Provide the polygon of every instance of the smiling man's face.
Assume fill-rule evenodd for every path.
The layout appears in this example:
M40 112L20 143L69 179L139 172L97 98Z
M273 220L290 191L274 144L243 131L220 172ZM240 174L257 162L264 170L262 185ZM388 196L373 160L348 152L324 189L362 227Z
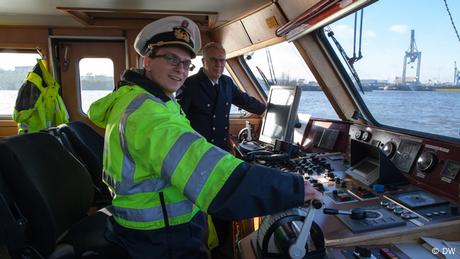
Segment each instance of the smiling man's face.
M176 65L173 64L172 60L188 63L190 63L191 57L190 52L184 49L176 47L162 47L151 57L145 56L144 63L145 73L146 77L158 84L167 95L170 95L181 87L188 75L189 71L188 67L184 67L184 63L180 63Z

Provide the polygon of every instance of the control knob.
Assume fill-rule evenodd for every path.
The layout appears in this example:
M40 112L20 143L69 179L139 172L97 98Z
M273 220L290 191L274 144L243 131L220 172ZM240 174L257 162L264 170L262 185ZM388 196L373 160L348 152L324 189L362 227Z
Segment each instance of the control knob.
M355 139L360 140L362 139L362 136L364 131L363 130L359 130L355 132L355 136L354 134Z
M396 150L396 144L394 142L390 141L386 143L385 143L383 147L382 148L382 152L388 157L392 157Z
M370 132L366 131L365 130L362 134L362 137L361 137L363 141L367 142L371 140L372 136L372 134Z
M429 172L436 164L438 159L434 152L430 151L426 151L421 154L417 161L417 167L420 171L425 172Z

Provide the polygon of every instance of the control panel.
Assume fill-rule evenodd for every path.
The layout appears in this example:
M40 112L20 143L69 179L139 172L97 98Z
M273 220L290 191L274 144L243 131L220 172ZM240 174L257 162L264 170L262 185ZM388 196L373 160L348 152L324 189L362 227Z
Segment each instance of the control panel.
M411 219L418 218L423 221L429 221L441 219L446 219L458 216L458 207L451 203L441 197L432 194L422 190L415 190L413 191L398 192L386 195L385 195L381 202L382 206L405 219Z
M459 189L460 181L460 177L456 176L460 173L460 145L458 144L413 136L372 127L367 127L359 125L351 125L349 135L351 140L379 148L389 159L405 176L411 183L436 194L447 197L460 202L460 194Z
M296 156L280 156L275 159L267 159L263 156L254 158L253 162L280 170L299 174L324 194L323 209L315 214L315 224L321 229L328 244L355 247L351 248L326 247L326 253L333 256L337 254L341 258L364 258L366 254L379 255L375 258L390 258L386 256L396 255L400 258L408 258L396 245L369 246L378 238L393 240L398 233L419 232L429 236L430 231L441 227L448 232L453 231L445 224L451 222L458 228L460 217L459 213L460 193L460 148L459 144L360 125L312 120ZM301 225L280 223L280 229L273 232L275 236L290 237L282 240L290 240L298 235ZM363 248L355 245L359 242L366 244ZM344 129L348 129L348 134L344 134Z
M367 206L359 209L364 215L359 218L351 216L354 214L348 215L337 215L340 221L341 221L354 233L360 233L372 231L389 228L401 226L405 226L406 224L405 220L391 212L379 206ZM357 213L352 210L351 213Z
M334 239L344 240L343 234L348 232L345 237L367 236L374 237L385 233L404 232L409 229L447 221L460 219L458 206L442 197L411 185L398 186L395 190L374 188L351 178L346 172L350 167L344 159L344 154L338 153L308 153L295 158L274 161L254 160L258 163L287 172L297 173L301 175L315 187L324 193L324 205L322 211L317 211L310 234L323 233L326 240ZM293 210L266 217L252 242L254 253L260 257L269 251L279 251L278 255L287 254L294 240L298 240L302 226L299 222L304 220L305 217ZM352 256L358 254L364 255L368 252L385 257L386 254L397 254L402 258L407 258L404 253L393 246L387 247L379 246L374 248L366 246L362 251L356 251L357 247L338 249L325 249L329 255ZM323 252L322 245L318 245L319 241L323 239L322 235L316 237L316 245L310 243L305 247L310 253ZM267 241L272 234L276 250L270 250ZM450 168L454 171L458 170L455 162ZM309 251L307 247L314 247L315 249ZM330 218L335 217L335 221ZM361 171L370 171L365 169Z

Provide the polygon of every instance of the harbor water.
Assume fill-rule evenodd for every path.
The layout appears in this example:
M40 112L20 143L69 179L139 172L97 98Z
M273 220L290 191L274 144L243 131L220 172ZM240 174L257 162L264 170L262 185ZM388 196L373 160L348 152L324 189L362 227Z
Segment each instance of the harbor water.
M460 92L413 91L371 91L361 95L369 110L374 117L379 123L387 125L456 138L460 138ZM302 113L310 114L315 118L339 119L323 92L319 91L303 91L298 111ZM14 107L17 91L0 90L0 115L11 115ZM109 91L82 91L82 109L85 113L92 102L111 92Z

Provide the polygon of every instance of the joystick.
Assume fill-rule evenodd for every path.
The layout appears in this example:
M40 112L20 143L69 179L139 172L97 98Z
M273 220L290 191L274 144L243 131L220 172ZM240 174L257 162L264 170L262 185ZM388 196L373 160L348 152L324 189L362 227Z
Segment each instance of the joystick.
M367 211L363 209L359 208L355 208L350 211L336 210L338 209L328 208L324 208L323 211L324 214L328 214L335 215L340 214L345 215L349 215L351 219L358 220L366 219L367 218L371 216L372 211Z

